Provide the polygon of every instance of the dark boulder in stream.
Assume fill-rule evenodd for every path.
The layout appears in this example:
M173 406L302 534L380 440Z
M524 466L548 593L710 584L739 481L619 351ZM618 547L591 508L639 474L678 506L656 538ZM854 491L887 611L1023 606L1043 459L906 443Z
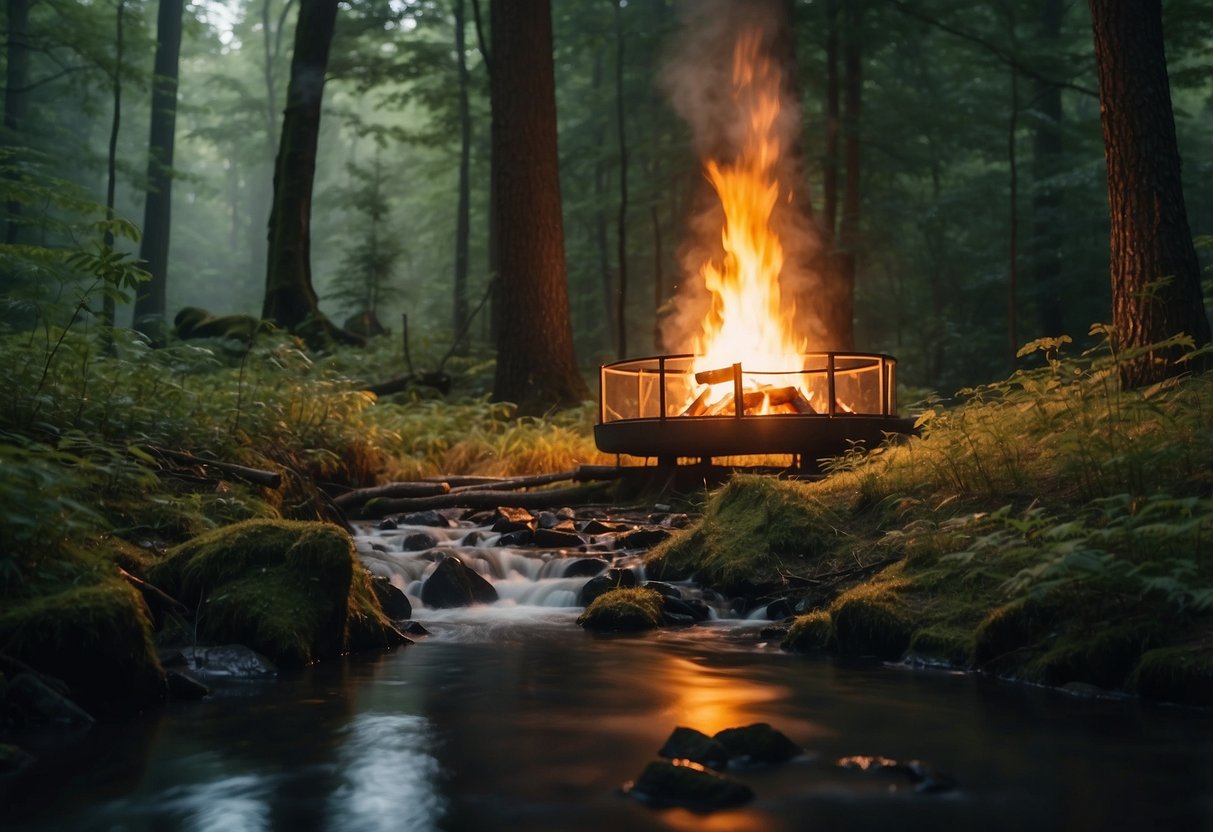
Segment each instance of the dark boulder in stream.
M685 761L672 762L651 762L635 781L625 785L624 790L630 796L655 806L681 806L697 811L709 811L741 805L754 799L754 793L748 786L731 778L710 771L698 764Z
M423 526L441 528L448 528L453 525L447 516L435 510L428 510L403 515L397 518L398 525Z
M575 549L581 546L585 541L574 532L562 531L556 529L540 528L534 532L532 541L535 546L548 549Z
M635 574L629 570L614 568L592 579L583 586L578 599L581 604L587 606L600 596L614 589L637 587L638 581Z
M438 540L434 536L424 532L417 532L404 537L401 542L401 549L404 551L423 551L434 547L438 544Z
M568 578L579 577L590 577L600 575L609 565L605 559L599 558L569 558L562 576Z
M490 583L456 557L448 557L438 563L435 569L422 585L421 598L426 606L434 608L446 608L468 606L475 603L491 603L498 600L498 593Z
M375 595L386 616L394 621L409 620L412 615L412 608L411 603L405 593L391 583L389 579L380 576L376 576L371 578L371 585Z
M657 591L636 587L631 588L614 589L596 598L578 618L577 623L586 629L610 632L635 632L652 629L660 626L662 622L662 607L663 597Z
M659 756L671 759L685 759L713 769L723 769L727 767L729 756L728 750L717 740L697 730L688 727L678 726L672 733L658 752Z
M738 767L779 764L787 761L803 753L803 749L786 736L766 723L756 723L744 727L725 729L717 733L713 738L727 750L731 767Z

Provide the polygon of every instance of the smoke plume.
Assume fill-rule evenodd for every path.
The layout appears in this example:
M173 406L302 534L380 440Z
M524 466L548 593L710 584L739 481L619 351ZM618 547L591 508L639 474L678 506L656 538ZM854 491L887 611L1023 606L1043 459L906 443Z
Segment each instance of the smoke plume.
M680 9L682 28L664 67L662 85L677 113L691 125L695 150L703 162L712 159L728 164L740 153L747 134L748 107L734 95L733 72L734 48L740 36L753 32L760 40L760 53L769 57L773 70L781 73L781 101L772 136L778 144L779 160L773 170L781 191L770 222L785 252L780 284L783 303L795 305L797 326L806 350L840 349L837 336L830 331L829 316L823 304L831 303L823 276L824 262L822 236L809 216L808 182L803 170L799 142L801 114L795 91L792 38L783 0L685 0ZM688 237L679 250L681 281L672 309L661 322L663 348L668 352L691 352L710 302L701 274L705 262L721 263L724 254L721 237L725 214L713 189L704 179L688 224Z

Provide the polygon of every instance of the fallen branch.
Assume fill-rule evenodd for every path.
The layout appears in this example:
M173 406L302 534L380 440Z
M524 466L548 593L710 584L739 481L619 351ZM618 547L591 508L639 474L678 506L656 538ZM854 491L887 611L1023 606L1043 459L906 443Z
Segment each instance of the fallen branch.
M383 498L370 501L362 507L361 516L365 518L379 518L392 514L447 508L493 509L502 506L534 509L557 508L586 502L601 491L602 483L567 488L530 492L496 491L489 490L444 494L430 497L412 498Z
M125 580L140 592L151 611L165 610L181 617L187 617L190 613L189 608L157 587L149 583L119 567L119 577Z
M152 446L143 446L142 450L149 454L184 465L200 466L213 468L231 477L264 487L276 489L282 485L282 475L278 472L253 468L236 464L198 457L188 453Z
M355 510L370 500L381 498L415 498L435 496L448 493L452 489L444 482L394 482L378 486L356 489L342 494L333 498L333 503L344 511Z
M574 480L587 481L578 476L579 468L568 471L512 478L482 483L476 483L450 488L450 494L462 494L471 492L491 490L513 490L539 486L567 480ZM596 477L586 479L601 479Z

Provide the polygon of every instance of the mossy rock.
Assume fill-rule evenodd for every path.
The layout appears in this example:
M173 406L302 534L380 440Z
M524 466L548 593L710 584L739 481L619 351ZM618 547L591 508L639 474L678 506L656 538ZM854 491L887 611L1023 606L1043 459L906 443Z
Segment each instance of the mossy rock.
M829 650L834 646L835 637L832 617L827 611L817 610L797 617L781 643L781 647L785 650L802 653Z
M830 607L837 649L842 655L857 656L871 656L890 661L899 660L908 650L914 627L909 617L896 597L897 584L864 584L844 594Z
M655 590L639 587L612 590L597 597L577 619L578 624L590 630L620 632L634 632L656 628L661 625L664 597Z
M149 612L140 594L120 578L112 577L90 585L71 588L61 592L20 602L0 615L0 641L7 655L66 683L72 699L93 714L116 714L137 712L162 700L166 692L164 672L154 650Z
M651 762L634 782L624 787L627 793L636 798L656 806L683 806L696 811L710 811L740 805L748 802L754 798L754 793L748 786L731 778L712 772L697 764L680 761L676 763L666 762Z
M1041 645L1056 625L1058 616L1053 606L1032 598L1021 598L993 609L980 624L976 630L973 656L975 665L981 668L1001 671L1016 663L1015 657L1026 649Z
M338 527L325 523L273 520L250 520L210 532L171 550L165 561L152 569L149 581L197 611L198 638L213 643L240 643L262 653L284 667L295 667L350 651L394 646L408 641L392 625L383 612L348 535Z
M1182 704L1206 707L1213 706L1213 648L1207 645L1154 648L1145 652L1141 657L1129 681L1129 686L1145 698Z
M913 660L921 663L957 667L967 666L973 651L973 632L943 625L936 625L922 628L914 632L910 640L909 653Z
M1150 620L1139 618L1113 624L1086 626L1080 621L1071 622L1069 628L1050 643L1044 652L1032 658L1024 667L1020 675L1029 680L1052 686L1059 686L1072 682L1082 682L1105 688L1118 688L1123 686L1136 667L1142 655L1156 640L1157 625Z
M801 572L834 550L836 536L834 530L839 525L838 514L815 497L805 484L754 475L736 477L712 495L700 522L657 545L644 559L648 576L660 580L695 579L730 595L747 594L782 583L782 570Z

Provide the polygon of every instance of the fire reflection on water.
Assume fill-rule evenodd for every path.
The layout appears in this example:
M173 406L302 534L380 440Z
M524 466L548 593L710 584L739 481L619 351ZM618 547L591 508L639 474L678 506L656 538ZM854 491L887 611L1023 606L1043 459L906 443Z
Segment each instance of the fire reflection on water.
M768 685L760 685L747 681L740 673L711 668L680 657L666 655L653 670L654 680L671 699L665 710L673 727L677 725L689 727L710 735L726 728L742 726L762 720L763 705L787 696L788 691Z

